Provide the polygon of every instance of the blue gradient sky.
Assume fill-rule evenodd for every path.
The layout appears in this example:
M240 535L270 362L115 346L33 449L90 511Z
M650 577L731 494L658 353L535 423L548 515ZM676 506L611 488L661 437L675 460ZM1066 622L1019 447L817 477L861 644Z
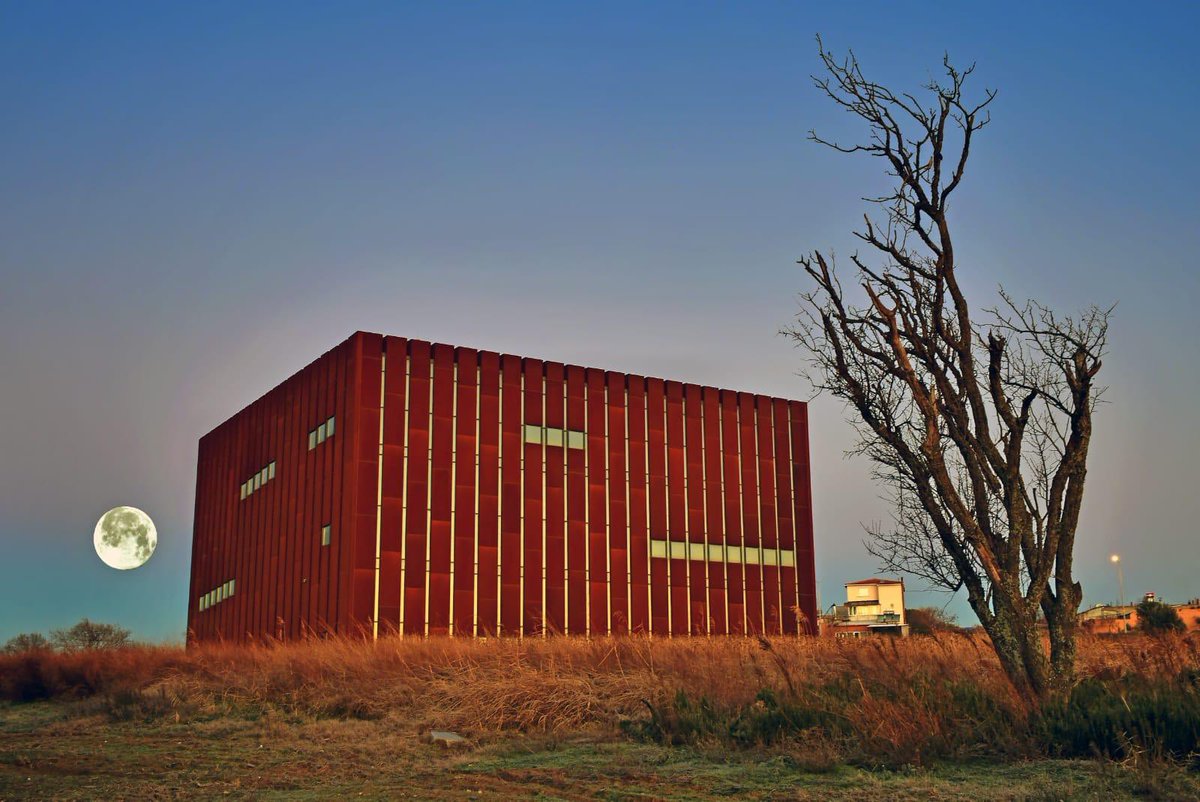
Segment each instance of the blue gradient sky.
M863 196L883 186L877 163L838 156L803 140L808 128L848 137L858 130L809 86L818 31L834 49L855 48L869 73L903 87L924 81L947 49L958 61L978 60L980 82L1001 90L957 205L958 248L972 291L989 298L997 284L1066 309L1120 301L1104 376L1112 387L1100 412L1077 560L1087 603L1116 597L1108 553L1124 553L1127 595L1153 589L1175 600L1200 594L1197 553L1200 359L1196 356L1198 80L1196 6L1108 4L962 5L931 15L928 5L630 3L584 4L116 4L6 3L0 23L0 497L0 636L70 624L83 615L124 624L146 639L180 639L184 625L197 438L354 329L367 329L804 398L797 353L776 332L791 321L801 280L794 258L816 246L849 252ZM850 435L833 400L812 404L817 564L823 603L838 599L842 583L877 571L862 547L861 523L885 516L862 462L842 460ZM147 567L123 574L104 567L91 550L92 525L107 508L123 503L145 508L159 524L160 548Z

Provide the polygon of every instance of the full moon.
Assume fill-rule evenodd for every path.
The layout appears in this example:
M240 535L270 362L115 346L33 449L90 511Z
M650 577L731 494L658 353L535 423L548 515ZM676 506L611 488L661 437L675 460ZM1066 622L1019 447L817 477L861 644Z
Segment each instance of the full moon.
M152 555L157 545L157 531L151 519L143 510L127 506L120 506L107 511L97 523L94 530L94 546L97 554L103 562L114 569L127 570L136 568L146 563Z

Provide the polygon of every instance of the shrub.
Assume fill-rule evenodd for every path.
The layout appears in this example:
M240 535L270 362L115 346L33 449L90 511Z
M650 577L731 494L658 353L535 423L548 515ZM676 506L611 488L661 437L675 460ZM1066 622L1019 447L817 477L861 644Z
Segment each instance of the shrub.
M936 607L909 608L905 611L906 619L910 627L911 633L915 635L934 635L944 632L962 633L962 629L957 626L956 616Z
M50 643L42 633L21 633L9 639L0 651L9 654L50 649Z
M1152 634L1172 632L1183 632L1186 628L1176 609L1167 604L1153 600L1147 599L1137 605L1138 628L1143 631Z
M1171 680L1158 680L1132 675L1113 680L1089 679L1079 684L1063 702L1045 707L1039 715L1037 730L1043 746L1049 753L1069 757L1100 755L1127 758L1138 752L1183 758L1200 751L1200 675L1192 669Z
M130 641L131 631L114 625L94 622L85 618L67 630L52 630L51 639L56 647L64 651L117 648L128 645Z

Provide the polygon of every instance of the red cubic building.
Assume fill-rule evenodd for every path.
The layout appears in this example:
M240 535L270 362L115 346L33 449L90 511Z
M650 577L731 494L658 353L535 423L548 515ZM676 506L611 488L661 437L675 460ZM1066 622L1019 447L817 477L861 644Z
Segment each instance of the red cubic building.
M815 633L816 609L806 404L800 402L359 331L203 437L199 449L189 613L189 641L288 638L327 633L504 635L646 633L658 635Z

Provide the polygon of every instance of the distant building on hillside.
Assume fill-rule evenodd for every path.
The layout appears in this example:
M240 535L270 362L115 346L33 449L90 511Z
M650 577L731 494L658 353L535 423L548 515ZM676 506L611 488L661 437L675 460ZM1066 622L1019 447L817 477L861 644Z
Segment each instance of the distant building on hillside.
M1085 630L1094 634L1117 634L1133 631L1138 628L1137 606L1133 604L1125 605L1115 605L1097 604L1079 613L1079 622ZM1185 603L1171 605L1179 616L1188 631L1200 631L1200 599L1192 599ZM1150 592L1143 595L1142 601L1157 601L1156 593Z
M847 601L841 605L835 605L821 619L821 634L845 638L858 638L876 635L908 636L909 630L905 610L904 584L902 579L871 578L845 584Z

